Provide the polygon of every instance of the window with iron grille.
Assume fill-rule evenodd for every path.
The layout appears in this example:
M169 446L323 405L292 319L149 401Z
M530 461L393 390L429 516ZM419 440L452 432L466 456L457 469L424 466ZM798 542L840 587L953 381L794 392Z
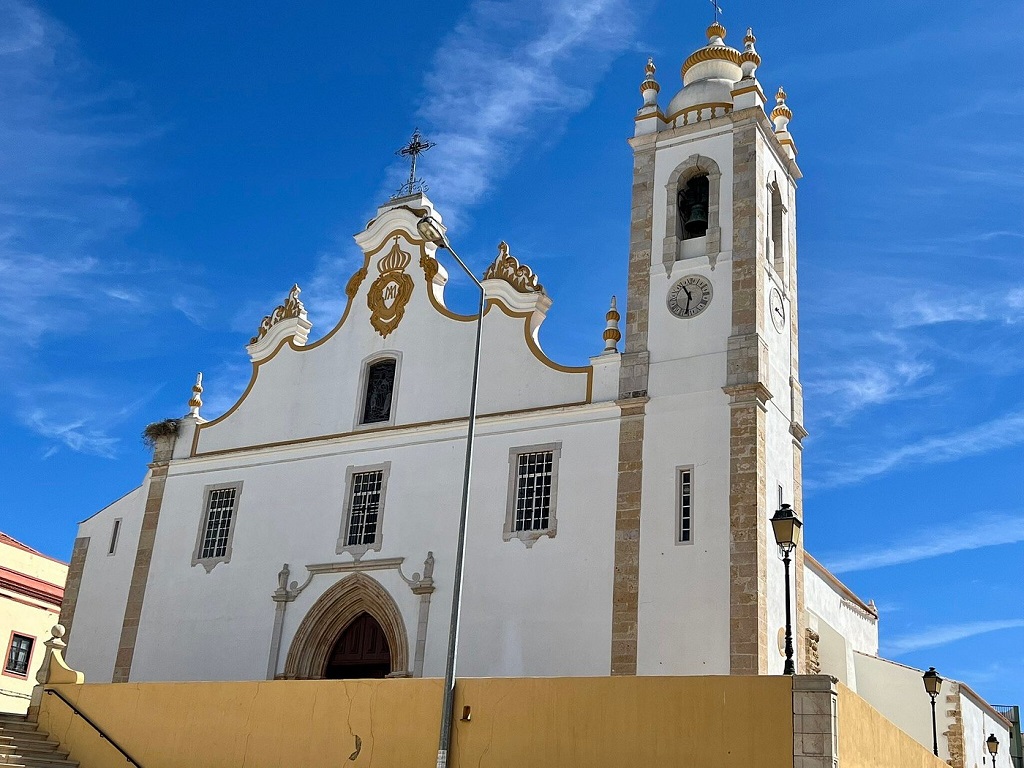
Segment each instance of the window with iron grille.
M381 465L366 467L349 467L347 474L346 510L343 524L337 547L337 553L348 552L357 558L372 549L379 551L381 547L382 515L387 480L391 463L385 463Z
M33 638L14 633L12 636L4 671L19 676L27 676L34 642Z
M366 386L362 418L364 424L387 422L391 421L393 398L397 366L397 361L393 357L374 362L368 366L366 374Z
M512 449L510 453L510 483L508 508L504 539L519 538L531 545L541 536L553 536L555 532L555 510L557 491L557 469L560 452L560 443Z
M227 485L207 486L204 490L205 507L191 565L202 564L209 573L217 563L230 562L233 534L236 524L238 502L241 491L241 482Z
M683 544L692 543L694 534L693 529L694 499L693 467L679 467L677 471L677 543Z

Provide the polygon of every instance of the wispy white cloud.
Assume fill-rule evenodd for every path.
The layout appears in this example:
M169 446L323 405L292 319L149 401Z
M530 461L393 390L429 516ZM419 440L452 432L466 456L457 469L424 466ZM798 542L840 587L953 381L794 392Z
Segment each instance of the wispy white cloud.
M993 546L1024 542L1024 515L1009 516L999 515L963 521L954 526L935 527L929 526L926 533L918 532L900 537L902 543L886 547L822 557L835 574L867 570L909 563L950 554Z
M1024 287L1001 288L983 292L966 292L960 285L925 291L917 291L906 296L893 306L894 325L898 328L909 328L933 325L942 323L994 321L1011 324L1024 321Z
M438 145L429 155L429 178L432 196L443 204L446 215L455 216L480 200L507 171L527 143L545 142L561 131L569 117L588 104L595 86L615 56L630 47L638 5L621 0L475 0L467 13L439 47L433 66L425 79L426 94L419 113ZM403 173L396 167L393 179L397 187Z
M883 651L896 656L914 651L941 646L979 635L1002 630L1024 628L1024 619L1001 620L973 622L930 627L914 633L901 636L883 644Z
M837 423L845 422L854 414L867 407L880 405L904 398L921 396L923 390L917 387L921 380L935 369L931 364L911 359L892 361L874 360L865 358L843 366L837 366L829 370L827 375L810 378L808 388L813 390L815 396L822 399L819 415L827 420Z
M836 487L852 484L908 466L942 463L979 455L1024 443L1024 409L1018 409L994 419L963 430L942 435L923 438L915 442L877 452L873 455L842 463L825 470L820 480L808 484L811 489L815 487Z

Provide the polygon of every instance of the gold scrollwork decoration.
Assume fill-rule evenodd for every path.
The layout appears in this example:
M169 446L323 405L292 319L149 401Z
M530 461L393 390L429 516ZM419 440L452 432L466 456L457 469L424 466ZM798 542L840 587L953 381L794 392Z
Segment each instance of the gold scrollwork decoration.
M412 295L414 288L413 279L404 270L412 261L411 255L399 248L397 235L390 252L378 261L377 266L380 274L373 282L367 294L367 305L371 313L370 321L375 330L384 338L396 329L404 316L405 308Z
M301 290L295 283L288 294L284 303L276 307L271 313L264 317L258 329L257 335L251 338L249 343L254 344L266 335L272 327L282 320L299 317L306 311L299 297Z
M538 277L528 265L522 264L513 256L509 252L509 246L503 240L499 245L499 252L495 260L487 269L484 274L484 279L500 279L506 281L521 293L544 293L543 287L539 282Z

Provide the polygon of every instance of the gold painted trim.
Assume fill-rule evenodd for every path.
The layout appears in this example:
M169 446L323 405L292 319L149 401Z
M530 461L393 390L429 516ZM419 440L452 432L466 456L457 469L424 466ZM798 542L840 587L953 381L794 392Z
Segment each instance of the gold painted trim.
M742 61L740 52L730 47L724 46L708 46L700 49L691 54L684 62L681 69L681 76L685 77L687 71L695 65L703 62L717 60L724 60L740 66Z
M284 346L288 344L295 352L306 352L323 345L341 329L350 315L355 297L358 293L357 289L350 292L346 290L348 301L341 317L336 325L324 336L313 343L299 346L293 343L293 337L286 338L276 347L272 353L258 362L254 362L250 379L240 398L224 413L215 419L199 424L194 433L190 453L191 457L198 456L198 445L201 432L205 429L221 423L239 408L251 391L257 380L259 368L274 359ZM365 280L371 258L388 245L392 237L400 235L414 247L418 247L425 253L425 241L411 236L405 229L398 228L391 231L383 239L381 245L371 251L365 253L362 266L352 274L346 288L352 284L353 279L358 278L357 286Z
M365 428L354 431L250 445L192 454L192 458L206 458L270 448L276 448L307 443L317 443L357 436L370 435L378 433L405 430L412 431L426 427L449 425L467 421L467 417L453 417L453 418L388 426L371 429ZM575 408L592 404L588 396L588 400L505 411L487 413L478 415L478 420L490 419L534 413L540 413L552 410Z
M265 358L253 364L252 374L248 384L236 403L223 414L215 419L198 425L193 436L189 457L207 456L231 453L256 447L274 447L310 441L326 440L379 431L363 429L358 432L339 433L320 437L314 437L199 453L199 440L202 430L222 422L239 408L255 385L260 367L275 358L286 344L297 352L304 352L322 345L340 330L349 316L356 293L349 299L340 321L330 332L312 344L296 347L291 336L284 339L272 353ZM592 403L594 374L593 366L564 366L550 359L537 344L530 333L530 320L533 312L515 312L496 299L492 298L487 300L484 311L485 318L492 306L497 306L509 317L523 319L524 338L528 348L537 360L549 368L564 373L576 374L587 373L585 400L578 402L552 405L481 415L486 416L504 415L588 404ZM366 253L361 271L365 271L370 259L387 245L396 234L401 234L414 247L419 246L421 253L420 265L424 270L427 292L430 302L439 313L448 318L461 322L474 322L477 315L459 315L438 303L432 289L432 276L423 262L436 260L426 254L426 241L409 237L405 230L395 229L387 235L380 246ZM461 416L454 419L385 427L380 430L423 426L464 420Z
M667 120L659 108L654 112L649 113L644 115L639 115L633 119L636 122L640 122L639 121L657 117L661 119L666 122Z
M755 83L755 84L731 91L731 95L734 97L752 92L757 92L764 98L763 92L759 86Z

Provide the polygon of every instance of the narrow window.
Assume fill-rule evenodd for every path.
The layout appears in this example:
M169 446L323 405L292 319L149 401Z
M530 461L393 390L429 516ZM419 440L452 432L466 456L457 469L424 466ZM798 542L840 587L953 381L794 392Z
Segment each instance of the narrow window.
M5 672L22 677L27 677L34 642L33 638L15 633L12 636L5 666Z
M108 555L114 555L117 547L122 520L120 519L114 519L108 550Z
M555 531L555 508L557 485L557 468L560 450L560 446L556 444L517 449L510 451L510 478L509 501L505 530L505 540L518 537L531 545L542 535L553 536Z
M366 387L362 420L363 424L386 422L391 421L391 415L396 369L396 360L392 358L375 361L367 368Z
M684 544L693 543L693 518L694 508L693 485L693 467L682 467L677 470L677 506L678 510L677 543Z
M708 175L704 174L692 178L687 181L685 187L679 190L677 197L677 205L679 213L683 240L701 237L705 237L708 227L708 214L710 190Z
M785 209L782 200L781 192L778 184L773 182L770 186L770 229L768 241L770 245L767 254L768 259L773 264L779 277L785 279L785 268L783 236L784 228L784 213Z
M380 551L382 544L382 521L387 482L390 470L390 462L379 465L359 467L349 467L347 474L346 505L344 518L336 549L337 553L349 552L357 560L370 550Z
M202 564L209 573L217 563L230 561L238 504L241 491L241 483L227 485L209 486L204 489L205 506L191 565Z
M784 492L783 487L780 483L778 486L778 504L777 509L780 509L782 507L784 499Z
M383 477L383 471L373 471L353 474L350 503L350 518L347 541L347 546L372 545L377 535Z

